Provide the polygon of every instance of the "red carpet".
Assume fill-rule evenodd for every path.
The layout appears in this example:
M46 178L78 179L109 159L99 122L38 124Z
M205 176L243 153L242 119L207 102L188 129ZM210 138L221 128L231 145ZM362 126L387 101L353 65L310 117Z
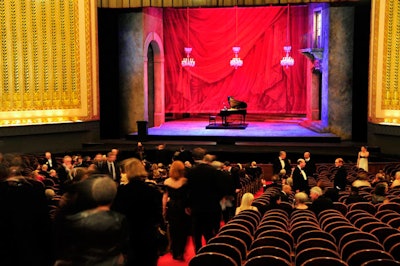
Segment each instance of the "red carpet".
M185 257L185 261L181 261L173 260L172 255L171 253L168 253L161 257L160 258L158 262L158 266L186 266L188 265L190 260L195 254L193 242L191 237L189 238L188 239L188 243L186 247Z
M186 266L188 265L191 258L195 255L193 242L191 236L188 240L188 243L186 247L185 257L185 261L179 261L173 260L172 255L171 253L168 253L161 257L160 258L158 262L158 266ZM258 197L263 193L263 189L261 189L254 195L256 199Z

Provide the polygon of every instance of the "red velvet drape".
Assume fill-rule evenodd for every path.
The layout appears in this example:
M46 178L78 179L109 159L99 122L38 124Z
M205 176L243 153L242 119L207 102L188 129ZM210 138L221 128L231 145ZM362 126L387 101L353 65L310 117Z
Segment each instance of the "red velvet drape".
M261 7L245 8L237 7L237 25L236 22L235 8L190 8L189 13L189 43L188 45L187 9L165 9L164 14L165 81L165 112L180 113L204 113L215 112L221 109L227 101L227 96L232 96L236 99L248 103L248 113L291 114L306 114L306 59L298 50L305 47L307 28L307 7L290 7L290 26L289 43L287 41L287 7ZM283 46L288 44L292 46L291 56L295 59L295 65L287 69L280 66L280 60L284 55ZM196 66L192 68L182 68L180 62L185 55L184 50L185 45L193 48L191 55L196 60ZM235 69L228 64L233 56L232 47L237 45L241 47L239 54L244 63L242 67Z

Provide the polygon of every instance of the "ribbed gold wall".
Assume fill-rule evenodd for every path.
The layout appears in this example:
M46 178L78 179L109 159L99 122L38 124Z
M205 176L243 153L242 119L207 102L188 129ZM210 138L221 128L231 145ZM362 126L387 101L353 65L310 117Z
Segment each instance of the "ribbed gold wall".
M369 118L371 122L378 123L400 124L400 99L399 80L400 58L400 39L397 37L400 36L400 4L398 0L386 0L388 1L372 0L371 26L370 51L369 96Z
M0 34L1 38L0 69L0 126L21 125L28 124L93 120L98 118L97 79L96 12L96 2L88 0L5 0L0 2Z

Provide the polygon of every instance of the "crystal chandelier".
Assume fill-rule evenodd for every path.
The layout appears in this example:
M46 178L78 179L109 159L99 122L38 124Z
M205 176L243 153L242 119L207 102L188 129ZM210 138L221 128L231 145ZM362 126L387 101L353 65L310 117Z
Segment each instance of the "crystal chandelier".
M230 66L235 68L236 69L239 67L243 66L243 61L239 56L238 54L241 48L239 47L241 46L234 46L232 49L234 56L230 61ZM235 20L236 18L235 25L236 28L235 33L235 41L237 44L237 34L238 22L237 5L235 7Z
M236 70L239 66L240 68L243 64L243 60L238 56L239 50L240 52L240 47L238 46L236 46L232 48L233 54L234 52L235 57L233 57L230 61L230 66L234 67Z
M293 48L289 45L287 45L283 47L283 48L285 52L285 56L282 58L280 62L281 66L288 68L289 66L293 66L294 64L294 59L290 56L291 48ZM286 42L289 43L289 32L290 14L290 7L288 4L287 19L287 31Z
M189 45L189 11L189 7L187 7L187 41L188 47L185 47L184 50L186 55L187 56L183 58L181 62L182 67L193 67L195 66L195 62L194 58L190 57L190 53L192 52L192 48Z
M195 62L194 58L192 58L191 59L190 54L192 50L192 48L190 47L185 47L184 50L186 54L186 57L183 58L181 62L182 67L193 67L195 66Z
M281 66L285 66L287 68L294 65L294 59L290 56L291 46L284 46L283 48L286 54L281 60L280 62Z

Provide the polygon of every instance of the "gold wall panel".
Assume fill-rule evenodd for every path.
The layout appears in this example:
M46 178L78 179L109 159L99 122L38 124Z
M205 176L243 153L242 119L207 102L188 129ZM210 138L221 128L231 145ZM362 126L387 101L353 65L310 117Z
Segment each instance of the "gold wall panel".
M20 125L42 123L84 121L98 119L98 106L97 92L98 88L97 73L97 33L96 2L89 0L2 0L0 4L0 28L1 44L0 62L1 66L0 77L0 126Z
M370 52L369 87L369 120L375 123L400 124L400 97L399 84L400 52L400 39L397 37L400 36L400 4L398 0L382 1L372 0L371 25Z

